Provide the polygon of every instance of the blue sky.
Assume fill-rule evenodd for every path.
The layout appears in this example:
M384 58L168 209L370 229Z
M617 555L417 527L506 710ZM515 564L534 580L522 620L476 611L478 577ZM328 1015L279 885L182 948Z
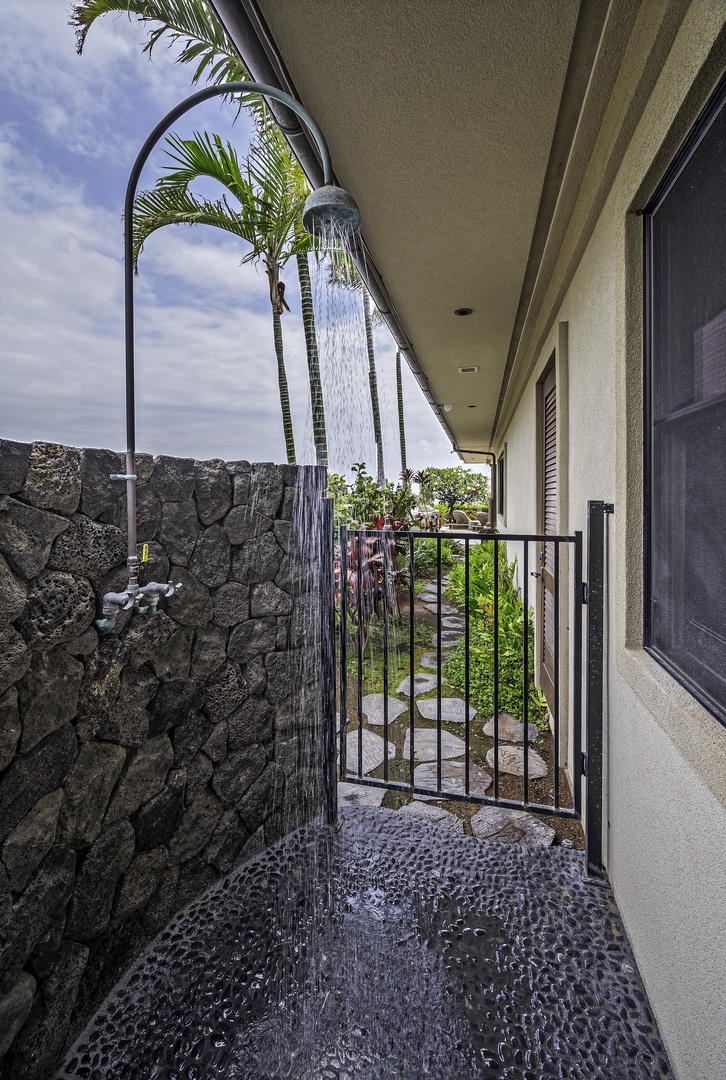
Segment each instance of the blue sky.
M173 63L173 55L161 44L151 62L142 54L143 28L125 16L107 16L92 28L82 57L77 56L65 0L1 0L0 21L0 431L5 438L124 448L122 203L129 170L141 144L161 117L191 91L189 69ZM151 237L141 257L137 289L137 448L154 453L285 461L266 279L262 267L239 264L246 251L235 239L213 229L167 228ZM316 289L321 321L320 345L332 467L346 472L354 461L366 460L372 472L375 459L359 298L346 294L329 295L321 283ZM282 321L299 462L313 460L308 384L294 263L283 275L292 312ZM408 457L411 467L460 464L412 376L404 364ZM400 467L396 413L393 342L384 326L375 332L387 475L395 479ZM243 156L249 143L249 120L214 100L199 107L175 128L182 136L205 129L231 139ZM146 168L141 187L151 186L164 160L159 150Z

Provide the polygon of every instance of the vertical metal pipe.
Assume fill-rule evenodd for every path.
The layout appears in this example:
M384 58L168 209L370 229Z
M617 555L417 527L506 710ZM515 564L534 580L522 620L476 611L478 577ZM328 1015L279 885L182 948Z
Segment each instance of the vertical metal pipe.
M341 526L339 534L340 552L339 556L340 562L340 698L339 702L340 720L340 763L339 774L341 779L345 778L347 771L347 690L348 674L347 670L348 658L347 629L348 612L347 595L348 564L347 559L348 531L346 526Z
M554 546L554 653L553 662L554 668L553 677L554 708L553 717L554 731L553 735L554 801L555 808L559 808L559 748L560 726L560 658L559 653L560 621L560 545L557 541Z
M572 646L573 663L572 706L572 730L573 764L572 770L573 782L573 809L579 818L582 814L582 785L583 771L582 752L582 665L583 661L582 610L584 599L583 564L583 536L581 531L575 531L574 536L574 600Z
M464 611L465 629L465 794L469 795L470 789L470 719L469 715L470 689L470 657L469 653L470 643L469 603L470 573L469 559L470 555L470 542L468 537L464 539L465 551L465 607Z
M602 834L603 825L602 804L604 657L605 514L613 512L612 504L591 500L588 504L587 591L587 678L586 711L587 764L586 775L586 817L585 862L587 875L596 878L603 877Z
M388 738L389 716L388 703L389 681L388 663L389 641L389 623L388 562L389 540L386 532L382 530L379 541L383 547L383 717L384 759L383 763L384 773L384 781L388 781Z
M363 752L362 745L363 729L362 724L363 670L363 626L362 622L363 602L362 573L362 556L361 547L363 533L358 529L356 533L357 541L357 648L358 662L357 685L357 705L358 765L357 776L362 777L362 758Z
M529 802L529 749L528 734L529 654L529 559L529 542L525 540L523 546L523 685L523 714L524 736L523 783L523 801L525 805Z
M330 824L335 822L337 813L336 752L335 706L336 689L334 568L334 512L332 499L325 499L323 503L320 558L321 592L322 711L324 806L326 820Z
M414 741L415 737L414 653L415 649L414 622L415 589L414 574L414 536L410 531L408 535L409 549L409 681L410 685L409 706L409 735L410 745L409 778L410 786L414 787L415 753Z
M437 675L438 679L437 688L437 707L436 712L437 734L437 792L441 792L442 782L442 692L441 686L442 670L442 629L441 620L442 616L441 607L442 602L441 591L441 537L438 533L437 538Z
M495 537L493 541L494 574L493 619L494 669L493 673L494 735L494 798L499 798L499 762L498 758L499 744L499 647L498 636L499 620L498 616L499 610L499 540Z

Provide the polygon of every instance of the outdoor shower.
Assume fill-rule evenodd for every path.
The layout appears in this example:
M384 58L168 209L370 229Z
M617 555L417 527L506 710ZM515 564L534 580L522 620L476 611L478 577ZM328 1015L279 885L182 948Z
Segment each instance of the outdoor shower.
M152 131L143 145L132 168L127 187L124 209L125 311L125 385L127 445L125 474L112 474L111 479L125 480L127 487L128 583L124 592L107 592L103 598L103 618L96 621L100 629L112 630L119 611L136 608L143 614L155 614L160 597L173 595L180 585L152 582L140 587L138 580L139 565L136 502L136 471L134 314L133 206L141 171L160 138L175 121L198 104L214 96L238 94L256 94L279 101L299 116L313 137L320 156L324 176L323 185L311 193L304 208L303 222L308 232L320 236L334 232L341 236L350 235L358 229L361 219L355 200L343 189L334 184L328 148L321 132L310 115L297 100L274 86L248 81L207 87L191 95L169 112Z

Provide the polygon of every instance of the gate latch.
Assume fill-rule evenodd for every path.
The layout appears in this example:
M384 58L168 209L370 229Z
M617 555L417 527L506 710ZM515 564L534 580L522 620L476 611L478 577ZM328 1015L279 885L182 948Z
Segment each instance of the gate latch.
M587 776L588 770L587 753L583 751L581 757L581 772L583 776Z
M588 583L583 581L582 586L582 603L587 605L589 601L588 592Z

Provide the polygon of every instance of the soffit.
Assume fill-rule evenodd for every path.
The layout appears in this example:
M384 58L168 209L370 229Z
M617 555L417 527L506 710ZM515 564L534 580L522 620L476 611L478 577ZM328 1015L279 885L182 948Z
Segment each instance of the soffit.
M528 1L400 0L396 3L367 0L342 5L338 0L300 0L282 5L278 0L256 0L301 101L310 110L328 141L337 179L354 195L362 211L364 239L438 402L455 405L446 418L459 446L487 449L525 275L579 10L579 0L532 0ZM454 317L455 308L473 307L470 317ZM477 375L459 375L458 367L480 367Z

